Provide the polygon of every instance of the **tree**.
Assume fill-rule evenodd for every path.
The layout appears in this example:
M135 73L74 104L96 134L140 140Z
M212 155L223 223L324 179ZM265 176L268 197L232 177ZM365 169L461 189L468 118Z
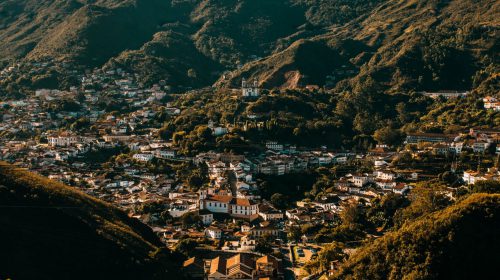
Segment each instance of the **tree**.
M272 246L273 236L271 235L266 234L257 239L256 243L255 250L256 251L263 254L268 254L272 252L273 251Z
M201 221L201 217L195 212L188 212L184 214L180 217L182 223L185 228L190 226L199 224Z
M185 136L186 136L186 132L184 131L178 131L180 132L175 132L173 135L172 139L173 139L174 144L179 145L182 140L184 140Z
M173 135L171 128L167 125L165 126L164 126L158 130L158 135L161 139L165 140L169 140Z
M196 129L197 137L205 141L208 141L212 139L213 138L212 134L212 130L206 126L200 126Z
M191 174L188 178L188 183L191 188L198 189L203 185L204 179L200 174L196 172L196 173Z
M83 117L71 124L70 129L74 131L77 131L88 126L90 123L88 119Z
M139 206L138 208L138 212L145 214L152 214L161 212L164 208L164 205L158 202L154 201L154 202L145 203Z
M166 211L161 212L160 217L162 221L166 224L171 221L173 220L173 218L170 214L168 210L164 210Z
M192 68L190 68L187 73L187 76L191 78L196 78L197 76L197 75L196 71Z
M409 200L404 196L394 193L390 193L380 198L374 198L371 202L372 206L368 209L366 215L369 222L375 227L392 227L393 223L393 217L397 210L405 207L409 205Z
M487 180L485 181L480 181L471 186L471 192L476 193L489 193L491 194L496 193L500 193L500 181Z
M373 136L376 141L380 144L386 144L392 146L396 145L400 143L402 139L402 135L400 131L396 129L394 129L389 126L385 126L375 131L374 135Z
M367 113L363 112L364 113L358 113L354 119L353 124L354 129L363 134L369 135L373 133L376 127L375 121L373 117L370 117Z
M182 254L186 256L189 256L189 253L194 249L195 249L198 243L194 240L190 238L185 238L187 239L183 239L177 243L174 250L177 252Z
M351 228L356 227L361 223L363 219L363 215L362 211L358 205L356 204L348 204L341 213L340 216L343 225L345 225Z
M288 197L280 193L276 193L272 195L270 199L272 204L279 209L286 209L288 205Z
M445 183L449 184L453 184L458 178L454 173L449 171L446 171L439 175L439 178Z
M442 209L451 204L451 200L446 194L446 189L439 185L431 185L429 186L419 185L412 190L410 198L411 203L408 207L398 210L394 218L395 222L398 226L402 225L405 221L410 221L425 214L433 212Z
M340 243L334 242L323 247L323 248L319 253L317 258L307 263L303 268L310 274L326 270L330 268L330 263L334 261L340 261L344 260L347 256L343 251L343 245Z
M301 240L300 239L302 235L301 229L298 227L292 227L288 230L287 237L290 240L288 241L293 241L297 242Z
M406 124L410 119L410 117L406 107L406 104L402 102L401 102L396 105L396 110L398 114L398 118L400 123L402 124Z

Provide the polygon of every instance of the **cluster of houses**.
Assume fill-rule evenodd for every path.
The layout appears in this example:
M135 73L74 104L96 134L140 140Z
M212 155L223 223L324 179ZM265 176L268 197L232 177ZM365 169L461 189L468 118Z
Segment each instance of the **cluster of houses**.
M491 147L496 149L496 153L500 153L500 130L496 129L488 129L472 128L467 131L462 133L452 134L428 133L411 133L407 135L405 142L407 144L428 144L427 148L439 154L460 154L464 151L468 150L474 153L484 153Z
M487 171L476 171L470 170L464 171L462 179L463 179L464 183L469 184L467 185L478 183L476 182L490 180L496 181L500 181L500 172L497 168L493 167L492 168L488 168Z
M334 152L323 149L299 149L295 146L273 141L262 143L266 151L259 154L236 154L224 152L203 152L192 157L180 156L171 141L158 140L157 131L151 124L156 122L157 114L178 115L181 110L164 101L171 88L163 82L147 88L138 82L135 76L117 68L76 74L81 81L81 88L72 87L68 91L40 89L20 100L0 102L0 134L14 136L25 134L38 137L0 137L0 159L9 161L77 187L91 195L108 201L128 211L150 225L172 248L185 236L198 239L207 239L216 244L211 252L218 252L212 257L187 259L182 269L187 277L195 279L283 279L282 261L272 256L254 254L259 238L272 237L277 245L289 229L307 224L321 225L335 222L346 205L362 202L369 207L371 199L389 193L405 195L412 189L411 184L426 176L422 170L397 167L389 163L401 153L380 145L366 153ZM345 165L359 161L368 162L374 167L369 171L350 170L339 175L325 191L313 198L300 201L286 211L280 210L262 197L255 177L263 175L281 176L301 172L322 166ZM432 151L437 154L456 155L468 151L481 155L492 150L500 155L500 130L473 129L459 134L413 133L407 135L405 143L417 147L417 153ZM210 183L196 190L180 182L177 173L168 171L158 172L148 168L148 164L164 160L171 162L188 162L205 167ZM462 179L465 184L473 184L482 180L500 180L500 171L494 167L486 171L464 171ZM157 202L172 219L159 228L160 213L136 214L136 206ZM258 97L260 93L257 81L246 82L242 82L241 96L248 98ZM106 113L102 106L112 106L116 95L129 106L120 114ZM215 136L223 136L232 128L209 121L207 126ZM69 120L79 120L92 129L82 133L68 129ZM438 92L424 94L433 97L452 98L466 96L468 92ZM63 101L72 102L75 110L47 110ZM191 213L200 220L196 226L182 224L180 220ZM492 97L483 99L486 109L498 110L498 100ZM17 67L4 69L0 75L9 75ZM303 235L302 240L309 243L314 237ZM298 187L291 186L290 191L302 192ZM110 153L104 161L98 160L105 153ZM113 157L113 163L106 161Z
M251 181L251 175L254 174L277 175L277 176L297 172L301 172L309 169L332 164L339 164L347 162L348 159L356 155L352 153L336 153L321 151L292 151L288 150L279 152L273 150L270 150L260 155L252 157L246 157L241 155L229 157L223 155L219 156L215 153L206 153L200 154L195 158L196 162L205 162L208 166L210 174L214 179L220 178L222 174L228 171L233 171L238 179L244 181Z
M495 111L500 111L500 100L496 97L488 96L483 98L483 105L485 109Z
M38 89L31 95L27 95L21 99L0 102L0 108L9 107L1 115L0 132L6 132L11 134L22 133L34 133L52 130L56 131L66 124L69 119L80 119L90 126L95 126L95 130L102 136L109 134L106 138L119 140L137 128L151 122L159 111L169 115L180 115L180 109L168 105L164 106L163 99L171 88L163 82L146 88L136 81L136 77L120 69L107 70L109 71L97 70L91 72L75 74L81 81L81 87L71 87L67 90L47 89ZM120 100L126 102L131 112L120 116L106 115L101 106L108 106L117 101L115 96L121 96ZM64 106L57 106L65 102L71 103L73 106L66 111ZM58 110L50 110L55 106Z
M192 257L184 262L182 271L185 277L189 279L207 279L211 280L226 279L257 280L271 279L276 280L284 279L284 273L281 261L274 257L267 255L262 256L251 254L239 253L232 255L224 255L213 258L208 258L204 259L197 257Z

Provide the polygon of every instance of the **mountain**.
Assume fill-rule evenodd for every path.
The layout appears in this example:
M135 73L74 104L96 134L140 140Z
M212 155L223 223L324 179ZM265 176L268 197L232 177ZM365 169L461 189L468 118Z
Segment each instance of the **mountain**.
M498 238L500 234L500 195L474 194L469 197L443 210L419 218L402 226L399 230L389 233L356 251L341 268L333 279L486 279L496 274L499 258L497 253L500 248L500 242Z
M149 228L137 220L130 218L122 211L108 204L60 183L52 181L38 175L19 169L14 166L0 162L0 206L2 210L0 216L0 261L2 265L0 272L0 278L25 279L156 279L175 278L174 263L166 249L159 249L164 246Z
M166 6L160 6L163 1L134 1L130 0L124 1L109 0L93 1L76 1L48 0L42 1L24 0L22 1L6 1L0 4L0 14L7 15L0 24L1 28L0 35L3 41L2 52L4 57L13 58L26 57L32 59L54 58L72 60L89 65L102 64L112 56L117 55L126 48L137 48L150 39L158 24L163 20L166 13Z
M343 90L353 88L367 79L373 79L382 85L384 90L395 92L412 90L471 89L475 73L491 64L498 65L498 20L500 4L493 0L468 1L464 0L402 0L398 1L376 0L292 0L278 1L256 0L129 0L125 1L109 0L8 0L0 3L0 62L16 59L70 61L86 67L117 66L133 70L140 75L143 82L150 84L164 79L170 84L196 88L214 84L223 87L237 87L243 78L258 80L264 88L300 88L310 84Z
M357 15L373 8L378 1L338 0L289 0L285 1L245 0L240 1L228 0L219 1L209 0L198 1L192 0L151 1L141 0L118 1L114 0L75 0L71 1L53 0L38 1L32 0L10 0L0 3L0 38L4 42L0 48L0 62L15 59L67 61L88 67L107 65L131 68L144 76L145 82L157 81L160 77L172 83L198 87L212 84L225 71L235 69L239 66L287 47L297 40L323 33L325 27L346 22ZM155 69L156 75L149 75L145 69Z
M406 0L404 1L384 1L374 9L342 25L332 26L328 32L296 42L286 49L260 61L248 64L233 73L228 81L218 81L224 84L236 85L243 77L257 79L266 87L285 86L311 84L325 85L325 77L329 77L331 85L336 85L340 89L354 86L367 77L372 78L393 91L415 89L426 90L453 89L460 90L472 88L472 78L476 71L492 63L498 64L496 53L498 46L498 23L497 19L500 14L500 5L497 1L483 0L474 2L458 0L450 1L428 0L420 1ZM309 51L299 52L301 45L310 45L312 41L324 49L318 54L317 49L310 48ZM305 69L299 59L306 59L313 69ZM317 61L317 55L323 56L324 60ZM340 54L337 58L328 53Z

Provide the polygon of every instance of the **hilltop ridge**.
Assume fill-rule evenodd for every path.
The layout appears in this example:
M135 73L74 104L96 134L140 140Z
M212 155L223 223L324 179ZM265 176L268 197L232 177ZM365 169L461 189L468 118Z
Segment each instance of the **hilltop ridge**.
M121 67L135 72L141 76L143 82L152 83L165 79L168 83L197 88L214 84L224 87L238 86L242 78L258 79L263 87L300 88L310 84L339 89L350 88L368 77L374 79L392 91L412 89L470 89L474 72L492 62L483 57L495 59L494 50L499 46L495 33L498 29L499 4L492 0L470 1L409 0L399 1L372 0L368 1L344 0L230 1L147 1L141 0L119 1L90 1L30 0L12 1L0 3L0 39L4 42L0 48L0 61L6 62L15 59L65 61L88 67Z

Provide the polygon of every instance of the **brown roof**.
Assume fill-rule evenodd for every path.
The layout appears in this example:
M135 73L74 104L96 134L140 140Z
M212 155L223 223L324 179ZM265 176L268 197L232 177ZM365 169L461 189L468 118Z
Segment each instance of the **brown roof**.
M406 186L406 184L402 183L398 183L398 185L397 183L395 187L394 185L394 189L401 190L403 190Z
M229 203L233 198L232 196L214 195L209 195L211 196L208 196L207 200L220 202L225 203Z
M210 266L210 274L212 274L216 272L218 272L222 274L225 274L226 266L226 261L223 259L219 257L212 259Z
M214 226L210 226L205 229L207 230L218 231L222 231L222 230Z
M193 257L189 259L185 261L184 260L183 267L187 267L193 265L201 266L201 260L196 258L197 257Z
M275 264L277 263L276 259L266 255L267 256L264 256L256 260L256 263L271 263Z
M228 267L228 268L241 263L249 267L253 267L251 258L246 255L238 254L226 260L226 267Z
M189 259L185 261L184 260L183 266L185 267L190 265L194 263L195 261L195 257L193 257Z
M231 202L232 204L242 206L250 206L256 204L251 201L247 199L237 198L233 198L233 200Z
M241 254L238 254L232 257L227 259L227 266L230 267L239 263L240 263L241 259Z

